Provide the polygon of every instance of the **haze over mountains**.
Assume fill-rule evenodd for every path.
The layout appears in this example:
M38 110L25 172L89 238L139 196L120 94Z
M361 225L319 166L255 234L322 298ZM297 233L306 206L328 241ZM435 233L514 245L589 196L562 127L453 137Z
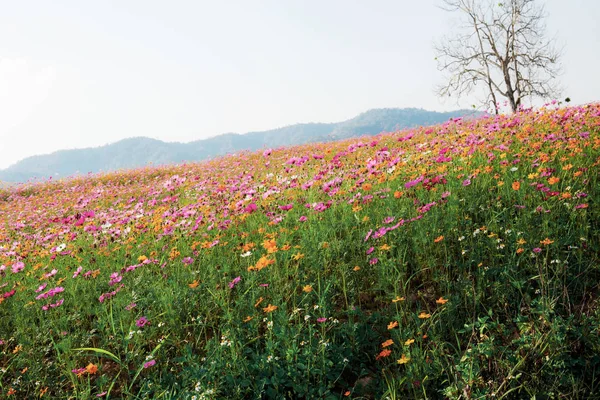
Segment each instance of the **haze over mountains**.
M50 154L28 157L0 171L0 181L9 182L25 182L31 180L44 180L50 177L59 178L82 174L103 172L140 167L150 164L159 165L202 160L221 155L247 150L256 150L269 147L273 148L313 142L337 140L353 137L377 134L381 132L441 123L451 118L478 115L473 110L460 110L448 112L435 112L412 108L399 109L395 108L369 110L352 119L336 123L303 123L270 130L243 134L228 133L206 139L185 143L169 142L143 137L133 137L100 147L57 151Z

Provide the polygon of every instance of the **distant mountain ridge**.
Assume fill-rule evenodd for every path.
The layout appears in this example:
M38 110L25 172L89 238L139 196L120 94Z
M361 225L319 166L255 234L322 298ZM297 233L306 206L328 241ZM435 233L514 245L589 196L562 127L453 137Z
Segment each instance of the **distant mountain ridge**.
M460 110L448 112L436 112L413 108L385 108L369 110L352 119L336 123L302 123L265 131L251 132L244 134L229 133L187 143L169 142L143 137L133 137L100 147L56 151L50 154L32 156L24 159L5 169L0 171L0 181L9 182L25 182L32 179L60 178L75 175L141 167L149 164L158 165L205 160L212 157L245 150L257 150L267 147L290 146L312 142L337 140L366 135L374 135L381 132L442 123L449 119L464 116L476 116L480 114L471 110Z

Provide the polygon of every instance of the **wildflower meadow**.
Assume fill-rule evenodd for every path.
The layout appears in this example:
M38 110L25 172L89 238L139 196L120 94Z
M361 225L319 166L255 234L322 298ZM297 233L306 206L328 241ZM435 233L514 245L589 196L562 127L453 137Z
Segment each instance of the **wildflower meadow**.
M200 163L164 166L0 188L0 398L105 399L405 399L409 398L454 399L588 398L600 394L600 208L600 103L576 107L531 109L512 114L472 119L453 119L444 124L348 140L235 154Z

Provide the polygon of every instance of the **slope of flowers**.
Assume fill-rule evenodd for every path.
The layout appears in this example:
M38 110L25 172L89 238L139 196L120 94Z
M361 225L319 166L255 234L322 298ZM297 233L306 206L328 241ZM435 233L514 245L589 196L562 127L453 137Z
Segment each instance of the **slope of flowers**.
M598 175L600 160L600 104L553 110L546 109L477 120L454 120L442 125L359 139L237 154L198 164L158 167L0 190L0 398L68 398L459 398L547 396L585 397L597 392L600 357L598 294L600 230Z

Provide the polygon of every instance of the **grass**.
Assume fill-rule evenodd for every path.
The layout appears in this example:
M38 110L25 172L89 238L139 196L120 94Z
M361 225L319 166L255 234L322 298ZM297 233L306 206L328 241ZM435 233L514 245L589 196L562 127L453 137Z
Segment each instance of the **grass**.
M589 398L598 392L600 353L598 296L600 231L599 222L600 104L579 107L535 110L473 121L455 120L439 126L358 139L238 154L203 163L145 169L0 189L0 397L13 398L249 399L492 398Z

